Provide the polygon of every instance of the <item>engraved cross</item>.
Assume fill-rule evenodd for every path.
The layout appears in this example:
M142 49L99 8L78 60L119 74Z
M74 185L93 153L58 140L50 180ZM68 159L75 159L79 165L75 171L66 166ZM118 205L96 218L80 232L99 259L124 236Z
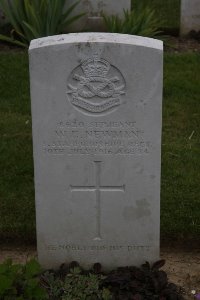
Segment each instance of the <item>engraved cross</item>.
M76 186L70 185L70 188L72 192L83 191L91 191L95 192L96 208L96 235L95 240L99 240L103 239L101 237L101 192L125 192L125 185L117 186L105 186L101 185L100 181L101 171L101 161L94 161L95 167L95 185L83 186Z

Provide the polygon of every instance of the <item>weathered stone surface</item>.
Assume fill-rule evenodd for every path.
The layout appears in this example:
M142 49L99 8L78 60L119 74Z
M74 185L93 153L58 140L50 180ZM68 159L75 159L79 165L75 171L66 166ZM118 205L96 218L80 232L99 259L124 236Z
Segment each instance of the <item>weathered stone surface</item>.
M131 1L129 0L120 0L116 1L110 0L81 0L80 2L75 9L72 14L75 15L82 13L85 13L85 16L82 17L73 24L67 28L69 30L67 31L75 32L79 32L84 30L95 31L105 31L105 27L103 22L102 13L103 13L107 15L117 15L121 17L123 17L123 10L130 10L131 8ZM78 1L74 0L70 0L72 1L66 1L66 8L67 8L74 3Z
M200 32L200 1L198 0L181 0L181 33L182 35L186 35L191 32L190 31L194 30L198 32L199 30Z
M78 261L83 266L89 268L93 263L100 262L106 270L118 266L141 264L146 260L153 261L159 258L160 186L161 127L162 82L162 41L135 36L112 34L82 33L57 36L32 41L30 48L30 65L35 179L38 252L40 262L45 267L58 267L62 262Z

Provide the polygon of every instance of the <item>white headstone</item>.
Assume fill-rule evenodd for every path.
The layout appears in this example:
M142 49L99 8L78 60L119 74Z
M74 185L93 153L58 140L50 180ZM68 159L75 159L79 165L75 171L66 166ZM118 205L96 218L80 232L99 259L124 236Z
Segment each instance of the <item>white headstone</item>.
M181 34L183 35L187 35L191 31L193 30L198 32L199 30L200 32L200 0L181 0Z
M84 30L95 31L105 31L105 28L102 16L102 12L106 15L119 15L117 16L122 17L124 16L123 12L124 8L126 10L130 10L131 8L131 0L81 0L72 13L72 15L76 15L81 13L85 13L85 15L83 16L78 20L70 26L67 29L72 32L79 32ZM66 1L66 9L73 4L77 2L77 0L72 0L70 1Z
M162 79L162 42L154 39L118 34L81 33L49 37L32 41L30 48L30 67L35 175L35 187L37 226L37 236L39 260L44 267L57 267L64 262L77 261L84 267L88 268L99 261L106 270L118 266L139 265L147 260L151 262L159 258L160 184Z

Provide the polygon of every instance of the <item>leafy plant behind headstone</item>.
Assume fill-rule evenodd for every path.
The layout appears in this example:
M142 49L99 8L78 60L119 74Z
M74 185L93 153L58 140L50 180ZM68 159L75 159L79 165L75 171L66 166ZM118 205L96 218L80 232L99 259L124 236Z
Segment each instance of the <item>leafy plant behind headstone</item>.
M12 43L23 47L27 47L32 39L59 34L65 30L67 26L74 22L81 17L84 13L79 14L71 17L71 13L79 2L76 2L72 5L65 11L64 10L66 0L14 0L10 1L6 0L0 0L0 5L5 15L13 28L11 32L11 36L0 35L0 40Z
M110 16L104 15L103 16L106 28L108 32L117 33L129 34L133 35L137 35L149 37L153 37L158 35L162 32L158 29L162 26L160 21L155 14L155 12L152 8L148 7L144 7L140 5L138 7L131 11L127 10L124 10L124 17L122 20L119 16L115 15Z

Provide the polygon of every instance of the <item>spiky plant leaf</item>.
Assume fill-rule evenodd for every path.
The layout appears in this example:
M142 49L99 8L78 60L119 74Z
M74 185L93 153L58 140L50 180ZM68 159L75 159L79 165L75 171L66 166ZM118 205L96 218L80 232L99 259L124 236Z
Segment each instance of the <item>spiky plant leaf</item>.
M9 21L13 28L12 32L10 37L0 35L0 39L20 46L27 47L32 39L46 36L55 35L62 33L64 29L85 14L83 13L72 17L71 14L76 6L78 5L79 1L70 6L66 11L63 11L67 0L14 0L10 1L6 0L0 0L0 4L4 13ZM11 35L15 32L15 38ZM15 42L17 38L18 43Z
M120 16L115 15L109 16L103 15L103 17L107 31L115 33L119 33L135 35L139 35L149 37L154 37L161 33L162 32L158 29L161 27L161 21L156 17L155 12L154 10L148 7L142 7L141 5L136 8L134 11L124 10L124 14L123 18L118 17Z

